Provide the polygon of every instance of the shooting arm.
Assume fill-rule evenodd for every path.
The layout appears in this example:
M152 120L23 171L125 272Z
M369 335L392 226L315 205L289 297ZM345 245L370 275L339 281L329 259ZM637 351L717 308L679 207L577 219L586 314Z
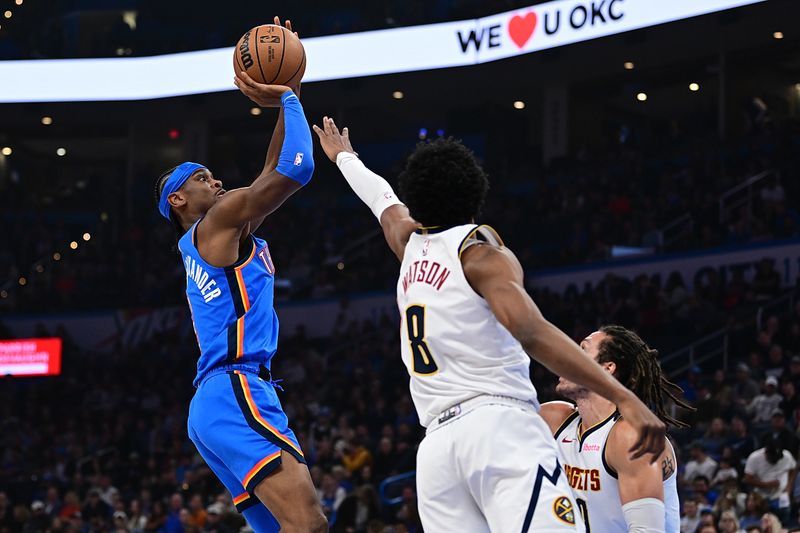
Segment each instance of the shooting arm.
M264 168L258 177L265 176L274 171L278 164L281 150L284 140L285 135L284 116L283 107L279 112L278 119L275 127L268 148ZM265 215L250 221L250 225L249 232L255 232L263 222L267 215Z
M281 95L285 133L277 164L275 169L261 174L250 186L232 191L224 195L220 200L209 212L205 224L213 221L213 225L224 227L240 227L249 222L267 216L281 205L288 197L310 181L314 169L313 152L309 127L304 117L302 105L292 91L288 90Z

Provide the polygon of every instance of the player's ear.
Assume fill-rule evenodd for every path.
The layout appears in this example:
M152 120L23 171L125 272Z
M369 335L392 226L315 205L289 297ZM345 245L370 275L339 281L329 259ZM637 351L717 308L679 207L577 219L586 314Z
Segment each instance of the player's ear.
M616 363L612 362L606 362L601 365L607 372L608 372L612 375L614 375L616 370Z
M177 191L172 193L168 196L168 201L172 207L180 207L186 204L186 198L184 194L183 195L181 191Z

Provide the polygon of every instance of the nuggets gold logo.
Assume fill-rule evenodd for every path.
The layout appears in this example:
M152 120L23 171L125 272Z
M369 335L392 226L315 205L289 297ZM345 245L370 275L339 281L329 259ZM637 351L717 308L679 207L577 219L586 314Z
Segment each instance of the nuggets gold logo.
M553 511L556 517L563 522L571 525L575 525L575 514L573 505L569 498L565 496L561 496L554 501L553 507Z

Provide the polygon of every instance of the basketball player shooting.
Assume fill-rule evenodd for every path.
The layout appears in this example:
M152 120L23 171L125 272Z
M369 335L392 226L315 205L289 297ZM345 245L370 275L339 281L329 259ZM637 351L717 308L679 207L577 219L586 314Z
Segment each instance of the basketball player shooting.
M365 167L352 148L347 127L340 133L334 121L325 116L322 128L314 127L326 155L336 163L349 185L379 220L388 244L402 263L396 291L401 318L401 353L410 376L410 389L421 423L428 429L417 454L417 483L421 519L427 533L451 533L455 531L509 533L583 531L583 523L576 515L574 497L559 463L557 446L539 412L537 396L529 375L530 356L554 372L594 391L616 405L637 434L626 451L636 458L661 456L665 445L665 425L630 391L596 365L575 343L545 319L523 287L523 271L517 259L490 227L474 224L488 189L488 179L470 151L458 142L445 138L419 145L399 179L400 193L407 205L398 200L388 182Z
M311 134L296 92L287 86L258 84L242 71L235 82L242 92L262 107L282 106L262 172L249 187L226 191L207 167L188 161L164 173L156 183L156 198L160 213L173 224L180 237L178 245L187 274L186 292L201 353L194 382L197 389L189 407L188 434L207 464L231 493L235 504L256 532L322 533L328 528L299 445L277 397L269 369L277 348L278 320L273 305L274 267L265 241L252 235L265 218L311 179L314 170Z
M621 417L615 405L597 394L562 377L555 391L577 403L549 402L542 405L540 413L550 427L566 461L565 468L568 481L576 493L587 531L610 533L678 533L680 526L680 507L676 483L677 461L675 452L665 437L665 448L655 463L643 458L631 459L625 451L637 437L636 430L628 420ZM692 408L678 396L682 390L663 375L656 351L650 348L636 333L619 326L604 326L582 341L581 348L606 372L616 378L650 406L663 422L676 427L689 427L668 414L664 401L669 398L682 408Z

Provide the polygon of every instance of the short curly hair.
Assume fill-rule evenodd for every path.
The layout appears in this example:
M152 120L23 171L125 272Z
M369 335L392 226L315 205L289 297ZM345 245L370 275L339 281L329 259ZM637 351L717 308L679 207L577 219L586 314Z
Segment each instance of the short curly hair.
M472 151L457 140L450 137L419 143L415 151L408 159L405 170L399 175L399 196L407 206L412 217L418 222L427 227L447 227L470 223L478 216L483 205L489 186L488 177L478 163Z

